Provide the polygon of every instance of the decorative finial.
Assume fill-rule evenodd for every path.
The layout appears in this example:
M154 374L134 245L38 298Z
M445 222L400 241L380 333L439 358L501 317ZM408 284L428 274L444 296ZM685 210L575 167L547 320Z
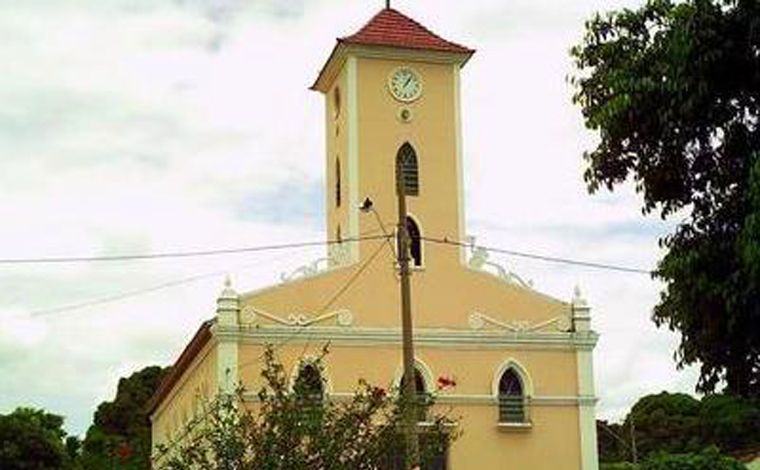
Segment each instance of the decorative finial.
M579 308L586 308L588 304L582 293L580 286L576 285L573 296L572 303L574 307Z
M224 286L220 294L219 298L222 299L238 298L238 294L232 286L231 276L227 273L224 280Z
M390 0L386 0L386 9L390 9L391 8L391 4Z

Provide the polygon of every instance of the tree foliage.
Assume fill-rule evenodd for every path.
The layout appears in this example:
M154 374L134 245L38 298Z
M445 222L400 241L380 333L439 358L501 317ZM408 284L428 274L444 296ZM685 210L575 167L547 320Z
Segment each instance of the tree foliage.
M93 423L88 430L83 443L82 462L85 470L98 470L106 468L116 470L147 470L150 466L151 435L149 419L146 412L146 405L167 370L157 366L150 366L119 380L116 396L114 400L101 403L94 414Z
M713 392L723 380L731 392L747 396L760 392L760 240L760 3L756 0L651 0L636 11L627 9L597 16L587 22L585 38L571 52L578 70L572 79L575 89L574 102L581 106L587 127L599 131L599 144L585 155L588 166L584 176L591 193L603 188L611 189L631 178L643 198L643 213L658 212L664 218L679 218L675 232L660 241L667 251L654 274L667 285L653 314L654 322L682 333L677 355L679 366L700 363L699 391Z
M0 415L0 469L7 470L72 470L76 468L76 452L72 455L68 450L75 445L76 438L66 440L66 434L62 427L64 422L62 417L39 409L27 408L19 408L7 415Z
M634 405L625 420L624 426L629 429L633 426L637 450L641 456L655 452L674 453L696 452L705 447L700 438L700 401L686 394L670 394L665 392L655 395L649 395L642 398Z
M709 448L698 453L688 454L669 454L663 453L654 455L645 460L641 466L641 470L747 470L744 465L732 458L722 455L714 448Z
M725 454L741 454L760 447L760 403L739 396L723 395L708 395L699 400L688 395L663 392L643 397L637 401L621 424L608 424L599 433L599 454L601 462L619 462L632 459L630 449L635 445L639 458L658 454L679 454L698 453L703 449L714 448ZM605 431L612 431L617 438L605 437Z
M206 406L203 414L191 422L175 441L160 447L155 459L158 470L189 470L197 468L225 470L369 470L400 468L404 460L403 449L401 408L405 405L384 390L361 381L353 396L342 400L314 397L313 377L306 380L296 380L292 391L287 387L287 376L283 367L276 359L272 348L265 351L263 372L264 384L253 403L246 402L243 390L236 394L221 394ZM435 468L436 460L445 456L449 443L457 436L450 425L454 422L445 415L432 415L428 408L428 422L420 439L423 468ZM310 364L321 372L322 358ZM429 408L433 399L427 396L422 405Z

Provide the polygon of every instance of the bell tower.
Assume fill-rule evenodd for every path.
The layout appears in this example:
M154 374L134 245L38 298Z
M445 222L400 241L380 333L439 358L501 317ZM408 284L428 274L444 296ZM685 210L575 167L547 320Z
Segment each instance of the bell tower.
M397 219L396 168L403 168L404 175L418 190L406 200L410 216L408 223L411 236L464 240L460 96L460 71L473 54L473 50L439 37L414 20L391 8L384 8L356 33L340 38L311 88L322 93L325 97L327 189L327 222L329 239L347 239L380 232L380 220L390 232ZM422 240L412 252L416 268L424 269L459 263L462 252L447 246L435 246ZM333 246L333 259L340 264L352 264L369 255L362 242ZM378 218L360 214L359 205L368 196L373 202Z

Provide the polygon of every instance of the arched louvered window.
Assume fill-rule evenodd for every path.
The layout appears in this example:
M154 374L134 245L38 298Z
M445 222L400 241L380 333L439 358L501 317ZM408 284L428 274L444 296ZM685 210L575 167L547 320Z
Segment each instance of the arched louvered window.
M499 382L499 422L504 423L522 423L526 422L525 402L524 388L520 377L513 368L508 368L502 375Z
M409 249L411 258L415 267L422 267L422 244L421 233L418 225L414 220L414 219L408 216L407 219L407 230L409 238Z
M302 365L294 384L294 393L298 399L303 401L304 406L311 407L320 407L324 393L324 382L318 367L313 364L306 363Z
M417 404L417 418L419 422L423 422L427 421L426 403L428 399L426 382L422 373L419 369L415 368L414 373L414 381ZM401 389L400 392L403 393L403 389L405 382L405 377L403 377L400 384Z
M335 176L336 180L335 185L335 201L336 207L340 207L341 205L342 188L340 159L336 157L336 172Z
M402 145L397 154L396 165L396 172L397 190L409 196L417 196L419 192L418 162L416 153L413 147L407 142Z

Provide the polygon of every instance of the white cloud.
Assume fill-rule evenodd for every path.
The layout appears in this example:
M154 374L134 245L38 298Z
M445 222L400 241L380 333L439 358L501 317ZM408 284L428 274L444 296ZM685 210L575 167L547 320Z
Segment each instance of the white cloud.
M308 89L336 39L360 27L381 5L331 0L290 1L189 0L172 2L111 0L0 2L0 60L13 72L0 74L0 183L1 257L88 255L242 246L322 238L322 186L324 150L322 98ZM397 1L393 4L442 35L479 49L463 74L467 204L469 229L486 245L645 268L653 267L659 255L655 240L670 226L639 217L640 200L630 189L588 197L581 178L583 153L595 138L585 132L564 78L571 69L567 51L582 31L582 22L592 11L631 4L598 0L568 2L479 0L474 2ZM82 303L199 275L232 271L241 290L275 282L281 273L321 254L321 249L294 253L108 265L0 267L0 283L8 287L0 298L0 372L3 376L0 411L24 404L45 406L69 416L68 429L83 432L97 403L113 395L118 377L144 365L171 362L203 319L210 317L222 274L122 300L56 314L29 316L33 312ZM595 325L603 335L596 353L602 416L619 417L638 395L660 389L687 390L694 386L694 370L676 373L671 356L678 338L653 326L648 318L659 288L645 276L608 273L495 256L550 294L568 299L575 284L581 284L593 304Z

